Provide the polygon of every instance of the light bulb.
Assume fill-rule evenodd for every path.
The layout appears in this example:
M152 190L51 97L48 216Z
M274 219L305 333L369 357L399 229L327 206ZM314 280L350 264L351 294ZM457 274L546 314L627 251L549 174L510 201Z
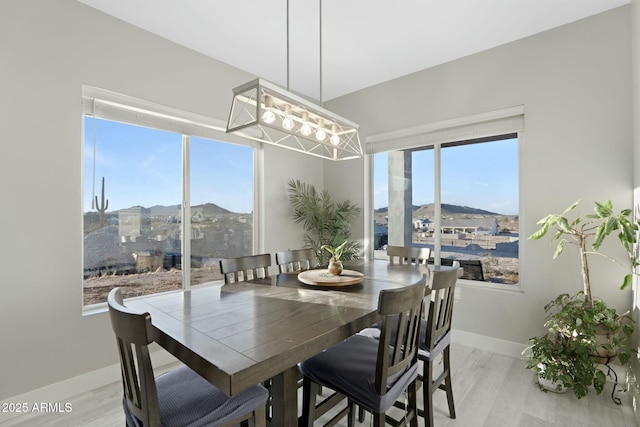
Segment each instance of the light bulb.
M300 129L300 133L304 136L308 136L312 133L312 129L309 123L308 118L308 112L303 112L302 117L303 123Z
M312 129L309 123L304 123L301 127L300 131L302 135L307 136L308 136L312 133Z
M337 134L337 128L336 124L333 124L332 127L332 136L330 137L330 141L334 146L338 146L340 142L340 138Z
M276 117L275 116L274 112L270 110L266 110L263 114L262 118L265 123L270 124L274 122Z
M275 118L275 114L272 110L272 100L270 96L265 96L264 101L264 111L262 117L262 119L265 123L270 124L274 122L276 117Z
M285 116L282 121L282 127L287 130L289 130L293 129L294 125L294 123L291 117L290 111L291 109L290 105L286 105L285 108Z
M282 123L282 127L287 130L289 130L293 129L294 125L294 123L291 117L287 116L283 119Z
M316 132L315 136L318 141L323 141L326 137L326 133L323 126L324 126L324 122L321 118L318 122L318 129Z

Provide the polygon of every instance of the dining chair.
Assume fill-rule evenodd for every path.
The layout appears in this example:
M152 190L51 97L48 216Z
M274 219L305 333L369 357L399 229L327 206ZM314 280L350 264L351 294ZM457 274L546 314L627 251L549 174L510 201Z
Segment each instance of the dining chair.
M316 266L316 258L315 251L310 248L306 249L300 249L276 252L275 256L277 265L278 265L280 273L287 273L308 270Z
M418 412L424 419L426 427L434 426L433 417L433 394L438 390L443 390L446 394L450 418L456 419L452 386L450 356L451 328L456 282L463 272L458 262L454 261L452 268L431 271L429 287L431 291L427 319L421 320L420 346L418 357L423 363L423 369L418 379L423 385L423 410ZM434 379L434 361L442 354L442 372Z
M289 273L309 270L317 265L315 252L311 247L306 249L299 249L276 252L275 256L277 265L278 265L280 273ZM299 371L298 388L302 387L302 376ZM322 388L319 388L318 394L322 394Z
M260 278L269 277L269 272L268 270L271 265L271 254L262 254L258 255L246 256L241 257L222 259L219 262L221 274L223 275L225 284L241 282L255 278Z
M124 392L123 403L126 425L130 427L189 426L233 426L240 423L247 427L251 419L254 426L262 427L266 425L265 406L269 392L262 386L256 385L233 397L226 396L223 392L187 366L180 367L155 378L149 353L148 345L154 342L154 334L150 314L129 309L124 305L120 288L114 288L108 295L108 305L112 327L116 337Z
M391 246L387 246L387 254L389 257L390 264L411 264L419 265L420 264L427 264L431 254L431 249L424 247Z
M456 419L451 379L450 355L451 325L456 280L464 274L460 264L456 259L451 266L435 267L431 270L427 294L430 300L427 315L420 322L420 336L418 357L422 364L423 370L418 376L418 384L424 384L423 395L423 409L419 409L418 414L425 420L425 427L433 427L433 406L432 395L439 389L445 391L449 408L450 418ZM378 339L381 334L381 326L378 322L373 327L367 328L359 332L360 335ZM442 354L443 371L434 379L433 373L434 361ZM364 416L363 407L359 409L359 421L363 422ZM395 406L402 408L403 402L396 402Z
M406 389L408 406L405 409L405 419L413 427L417 427L417 401L418 347L420 319L426 287L426 274L422 279L410 286L379 291L378 312L382 319L380 340L356 334L301 363L300 368L303 374L303 408L301 425L311 427L317 419L347 398L347 405L324 426L333 425L344 416L348 416L348 426L352 427L355 422L355 405L360 406L373 414L373 426L382 427L388 422L396 423L387 412ZM332 394L317 404L317 388L321 385L332 390Z

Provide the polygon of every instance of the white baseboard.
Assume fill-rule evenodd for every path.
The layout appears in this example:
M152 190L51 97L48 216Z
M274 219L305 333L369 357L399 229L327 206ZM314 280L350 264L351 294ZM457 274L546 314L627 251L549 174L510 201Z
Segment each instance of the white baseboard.
M87 391L121 381L120 364L115 364L103 368L70 378L0 401L0 408L5 407L5 405L19 403L27 403L29 407L37 403L51 403L62 402L63 404L72 397ZM152 362L154 369L160 369L164 366L178 362L171 354L165 351L156 351L151 354ZM18 412L3 412L0 417L0 422L8 420L22 414Z
M518 343L468 332L454 329L452 332L452 341L461 344L480 349L486 351L504 355L515 358L521 358L522 351L526 348L525 344Z

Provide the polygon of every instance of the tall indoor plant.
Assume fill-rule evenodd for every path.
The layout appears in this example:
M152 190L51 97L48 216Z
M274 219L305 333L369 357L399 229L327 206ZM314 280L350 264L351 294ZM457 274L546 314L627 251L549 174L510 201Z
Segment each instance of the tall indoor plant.
M332 254L323 250L323 246L336 248L345 242L342 250L341 259L346 261L358 258L361 251L361 245L357 242L349 239L351 222L360 215L361 211L359 207L348 200L336 203L331 198L327 190L318 192L313 185L306 184L298 180L292 180L288 182L289 200L293 209L293 218L296 223L302 223L305 233L304 237L305 247L313 248L319 263L323 265L327 265Z
M567 213L575 209L581 201L576 201L561 214L550 214L538 221L539 229L528 238L536 241L545 236L550 229L555 231L552 241L559 240L553 258L557 258L564 250L565 244L578 246L585 300L589 303L592 299L591 285L588 262L588 255L594 255L601 256L625 268L623 264L607 255L598 251L607 236L616 230L619 241L626 251L630 262L631 270L625 275L621 288L622 290L631 284L633 271L640 264L633 251L633 247L636 243L636 234L638 230L638 224L631 219L631 210L627 208L615 214L610 199L602 203L595 202L594 214L579 216L572 220L566 217Z
M624 209L616 214L609 199L602 203L595 202L594 213L570 219L566 216L578 206L579 201L572 204L561 214L550 214L538 221L540 228L528 238L534 240L542 239L550 230L554 232L552 241L558 241L553 258L562 254L566 245L577 246L580 261L583 290L574 295L561 294L544 307L547 317L545 324L547 331L544 335L530 338L530 346L526 349L527 367L537 372L539 377L556 383L558 388L570 387L578 398L585 396L592 384L597 393L601 392L606 381L605 374L595 365L609 361L612 357L617 356L621 364L626 364L630 356L630 349L626 344L634 328L628 312L620 315L603 301L593 299L588 260L590 255L601 256L628 270L620 287L624 289L631 284L633 274L639 263L634 253L634 246L637 240L638 225L631 217L631 209ZM615 232L629 259L627 265L599 251L605 239Z

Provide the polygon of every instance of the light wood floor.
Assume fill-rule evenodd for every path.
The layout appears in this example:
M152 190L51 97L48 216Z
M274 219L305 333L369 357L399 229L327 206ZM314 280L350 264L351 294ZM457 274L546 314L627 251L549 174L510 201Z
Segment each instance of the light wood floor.
M436 427L526 427L532 426L583 427L637 427L629 396L623 392L617 394L624 403L620 406L614 404L611 398L612 384L608 383L602 395L596 395L593 391L585 398L578 400L571 393L559 394L541 392L531 372L524 368L524 363L520 360L452 343L452 364L454 391L457 420L449 419L444 393L438 392L434 398L434 415ZM72 404L72 412L65 413L30 414L4 421L0 412L0 426L70 427L74 426L93 427L125 426L121 405L121 383L117 382L76 396L67 401ZM368 416L362 426L370 426L370 417ZM346 422L338 426L346 426Z

